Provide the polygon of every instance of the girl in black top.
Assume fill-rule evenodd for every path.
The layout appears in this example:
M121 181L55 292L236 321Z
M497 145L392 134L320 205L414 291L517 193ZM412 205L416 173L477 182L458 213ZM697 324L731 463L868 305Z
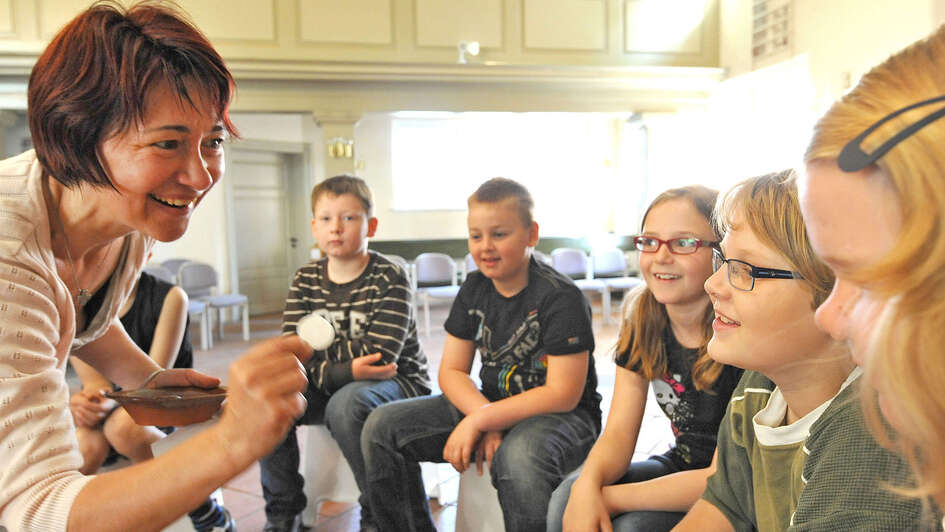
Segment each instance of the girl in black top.
M718 192L703 187L692 186L665 191L653 201L643 217L642 234L634 238L635 247L641 252L640 263L645 285L631 293L626 304L616 351L617 372L613 398L606 426L590 453L581 472L562 483L552 497L548 517L548 531L619 530L671 530L704 490L716 444L716 432L741 371L715 362L706 354L706 345L712 334L711 324L714 314L703 284L712 272L712 248L719 239L709 220ZM669 418L676 438L674 446L666 453L630 464L637 440L650 386L658 403Z

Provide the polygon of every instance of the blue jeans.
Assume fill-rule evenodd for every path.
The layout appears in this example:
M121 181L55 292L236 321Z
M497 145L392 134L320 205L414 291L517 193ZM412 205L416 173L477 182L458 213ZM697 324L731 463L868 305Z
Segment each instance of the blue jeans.
M401 387L393 380L374 381L365 380L348 383L329 397L311 389L305 395L309 403L305 414L296 424L316 424L323 422L330 431L351 469L361 493L362 521L370 522L370 513L365 495L365 467L360 445L362 428L369 414L378 406L404 397ZM304 480L298 470L300 460L295 426L292 426L284 441L269 454L260 460L261 478L267 518L271 520L280 520L294 517L306 507L307 500L303 490Z
M383 532L435 532L425 494L418 461L443 462L443 449L452 431L464 416L443 395L395 402L379 407L369 416L362 433L362 448L366 464L368 497L375 522ZM547 503L552 492L563 478L581 464L596 439L598 423L590 413L576 410L569 413L540 415L522 421L506 431L492 462L490 471L493 484L497 490L507 532L544 531Z
M669 531L684 517L685 513L662 511L639 511L621 514L612 518L613 532L650 532ZM659 457L652 457L648 460L631 463L626 473L613 484L621 484L644 481L674 473L679 470L670 461ZM547 521L547 532L562 532L562 522L572 486L578 476L576 472L562 482L553 494L548 506Z

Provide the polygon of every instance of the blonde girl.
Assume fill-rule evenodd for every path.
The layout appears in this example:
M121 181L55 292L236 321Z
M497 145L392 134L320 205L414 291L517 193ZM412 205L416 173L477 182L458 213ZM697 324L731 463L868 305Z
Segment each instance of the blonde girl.
M617 371L612 404L604 432L591 451L580 475L566 480L553 494L548 517L548 531L621 530L670 530L702 493L715 447L716 431L741 370L714 362L706 353L713 315L703 284L712 271L712 248L719 240L709 220L718 192L698 185L665 191L652 202L643 218L642 233L634 238L645 283L628 300L616 350ZM647 396L647 389L652 386L658 402L672 422L676 440L669 452L630 464L639 432Z
M818 123L806 154L806 175L802 182L802 207L813 245L838 277L832 295L818 311L818 322L833 335L850 343L856 360L867 368L868 382L877 390L882 415L896 428L896 438L888 438L886 430L873 430L880 439L901 452L912 466L917 482L906 492L935 501L941 511L945 506L945 396L941 392L945 376L945 152L942 147L945 136L945 26L923 40L917 42L870 70ZM872 400L867 402L867 413L876 417Z

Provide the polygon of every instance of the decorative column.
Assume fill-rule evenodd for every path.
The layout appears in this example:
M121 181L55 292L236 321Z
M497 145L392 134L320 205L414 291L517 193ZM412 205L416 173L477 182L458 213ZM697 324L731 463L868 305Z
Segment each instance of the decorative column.
M0 110L0 156L7 157L15 155L21 151L21 146L17 146L9 153L6 152L7 135L10 128L17 123L17 115L15 112L7 110Z

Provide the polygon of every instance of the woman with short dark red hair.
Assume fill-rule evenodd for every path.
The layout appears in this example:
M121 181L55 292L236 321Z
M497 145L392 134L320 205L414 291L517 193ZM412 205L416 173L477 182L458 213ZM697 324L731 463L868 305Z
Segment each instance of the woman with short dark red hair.
M304 411L305 374L299 362L310 350L294 335L259 344L230 367L228 402L219 422L167 454L147 462L94 477L80 475L81 459L69 410L65 366L70 352L125 389L190 385L213 388L219 380L187 369L162 370L129 339L117 318L154 241L171 241L184 234L194 209L224 173L224 140L235 132L227 113L236 84L224 63L205 37L176 11L154 4L140 4L126 10L112 3L99 3L79 15L59 32L37 62L30 77L28 113L35 149L0 163L0 348L0 464L0 526L10 530L109 530L160 529L203 502L211 491L252 464L279 442L294 419Z

